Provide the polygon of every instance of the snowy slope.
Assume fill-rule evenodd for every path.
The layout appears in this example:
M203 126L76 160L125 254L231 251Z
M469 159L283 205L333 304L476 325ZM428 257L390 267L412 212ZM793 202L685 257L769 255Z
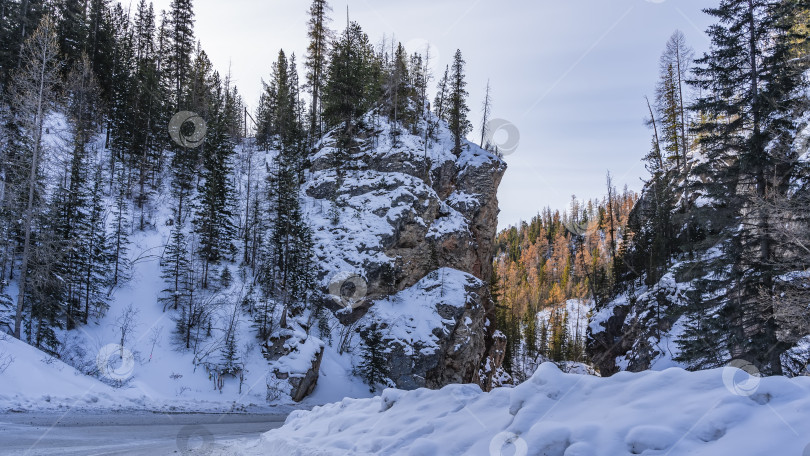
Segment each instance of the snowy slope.
M0 366L9 359L9 367L4 371L0 368L0 410L33 410L67 408L173 410L196 411L261 411L276 407L290 408L294 405L289 397L267 398L267 378L271 368L261 352L250 317L239 308L247 291L237 262L225 263L234 277L231 286L211 296L213 312L211 334L197 349L181 349L175 339L175 312L164 309L158 298L166 285L161 277L160 262L170 235L171 209L174 205L169 188L154 195L146 210L147 226L144 231L132 230L127 256L131 266L128 279L112 290L108 310L103 317L73 331L58 330L61 361L0 332ZM368 389L352 374L353 360L327 345L321 372L332 379L319 386L301 406L331 402L347 396L369 397ZM244 364L244 379L228 376L220 378L205 367L220 362L223 328L235 310L238 315L237 343L240 361ZM64 116L55 114L50 117L45 142L51 153L45 167L53 175L66 166L58 151L63 150ZM124 359L116 348L120 344L119 321L129 306L133 309L131 331L124 345ZM253 179L264 179L267 164L273 160L274 152L254 152ZM98 135L94 146L100 156L105 153L103 135ZM133 225L140 212L130 205L129 216ZM11 296L16 296L16 281L7 288ZM240 146L236 154L241 156L245 151ZM244 174L238 165L236 173Z
M561 373L552 363L545 363L530 380L512 389L502 388L486 394L473 385L452 385L437 391L422 389L414 391L387 390L379 397L341 402L291 414L282 428L268 432L257 442L233 446L219 454L351 455L497 455L614 456L636 454L729 456L750 455L806 455L810 450L810 378L757 378L735 368L690 372L673 368L661 372L621 373L609 378L602 378Z

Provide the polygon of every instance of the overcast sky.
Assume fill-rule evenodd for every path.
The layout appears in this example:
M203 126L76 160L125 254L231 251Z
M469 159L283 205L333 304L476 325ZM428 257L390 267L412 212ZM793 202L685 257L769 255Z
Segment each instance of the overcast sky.
M718 4L717 0L333 0L332 29L344 29L348 2L351 20L359 22L375 43L391 34L412 50L420 50L428 43L440 59L432 65L436 74L460 47L467 62L467 79L475 131L471 136L480 137L478 121L487 78L491 80L494 104L493 116L513 123L520 132L520 147L506 158L509 167L499 191L501 228L529 219L543 207L565 209L574 193L582 199L605 195L605 173L610 170L617 186L639 190L646 173L641 160L650 147L650 133L644 123L646 108L643 95L652 95L657 76L659 56L669 36L678 28L684 32L690 44L700 53L708 48L708 39L703 32L712 20L700 10ZM196 35L220 72L230 71L250 107L255 107L260 91L260 78L268 78L270 65L280 48L302 57L306 46L307 0L195 0ZM171 0L155 1L157 11L167 8ZM503 131L495 135L495 142L507 140Z

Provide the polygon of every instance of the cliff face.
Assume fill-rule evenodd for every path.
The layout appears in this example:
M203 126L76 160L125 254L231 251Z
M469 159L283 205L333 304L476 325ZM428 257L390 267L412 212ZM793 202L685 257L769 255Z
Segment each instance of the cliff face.
M362 337L373 323L381 328L390 354L392 380L400 388L437 387L456 382L476 382L492 329L487 316L492 311L488 285L492 270L493 241L497 227L497 189L507 166L500 158L468 142L458 158L451 151L453 142L446 127L441 123L433 140L391 126L386 119L370 114L365 117L359 140L349 153L337 150L333 136L327 135L320 144L304 183L306 213L313 226L316 257L321 270L320 285L327 296L325 303L341 323L339 339L348 351L357 351Z

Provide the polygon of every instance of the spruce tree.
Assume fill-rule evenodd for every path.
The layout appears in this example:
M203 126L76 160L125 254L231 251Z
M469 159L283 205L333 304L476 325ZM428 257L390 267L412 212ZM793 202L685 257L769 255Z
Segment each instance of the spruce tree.
M707 30L713 44L712 49L696 62L694 83L703 93L693 106L704 118L697 131L706 160L695 167L695 173L713 176L708 182L699 181L694 190L701 193L709 203L692 209L693 216L702 223L709 236L707 242L715 242L720 254L700 261L700 266L707 274L700 283L689 313L691 330L700 329L699 333L689 331L679 340L683 351L681 360L693 367L712 367L733 357L742 357L755 364L764 374L782 373L780 357L787 347L778 339L773 299L762 299L774 294L774 277L781 273L775 265L772 225L779 223L757 202L787 192L782 180L792 173L791 145L797 132L793 120L803 99L803 67L792 57L793 41L791 17L792 2L760 0L722 0L718 7L705 10L720 21Z
M469 109L467 105L467 95L464 68L465 63L460 50L457 50L454 56L449 83L448 108L447 120L454 140L454 146L453 153L459 156L462 151L462 143L467 134L472 130L472 125L468 119Z
M183 96L191 68L191 59L195 49L194 34L194 16L192 0L172 0L169 10L169 24L171 43L171 56L169 61L170 69L174 85L173 87L175 106L178 111L186 108L183 103Z
M361 360L357 367L357 371L369 386L369 391L373 393L376 389L376 385L387 380L391 376L388 360L384 335L378 323L375 322L367 328L365 333L361 333L362 342L361 355Z

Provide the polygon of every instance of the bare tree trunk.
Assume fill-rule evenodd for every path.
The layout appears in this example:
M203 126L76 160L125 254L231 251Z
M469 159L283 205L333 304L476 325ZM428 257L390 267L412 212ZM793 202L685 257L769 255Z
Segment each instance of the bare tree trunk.
M18 285L19 289L16 306L14 336L20 340L25 300L28 266L31 254L32 221L42 143L43 121L45 106L50 96L55 77L56 59L58 50L53 21L46 15L36 31L26 43L28 61L25 69L19 74L16 88L17 102L24 116L26 111L34 116L34 123L33 127L34 139L32 158L28 182L28 191L26 208L23 219L24 241L21 269Z

